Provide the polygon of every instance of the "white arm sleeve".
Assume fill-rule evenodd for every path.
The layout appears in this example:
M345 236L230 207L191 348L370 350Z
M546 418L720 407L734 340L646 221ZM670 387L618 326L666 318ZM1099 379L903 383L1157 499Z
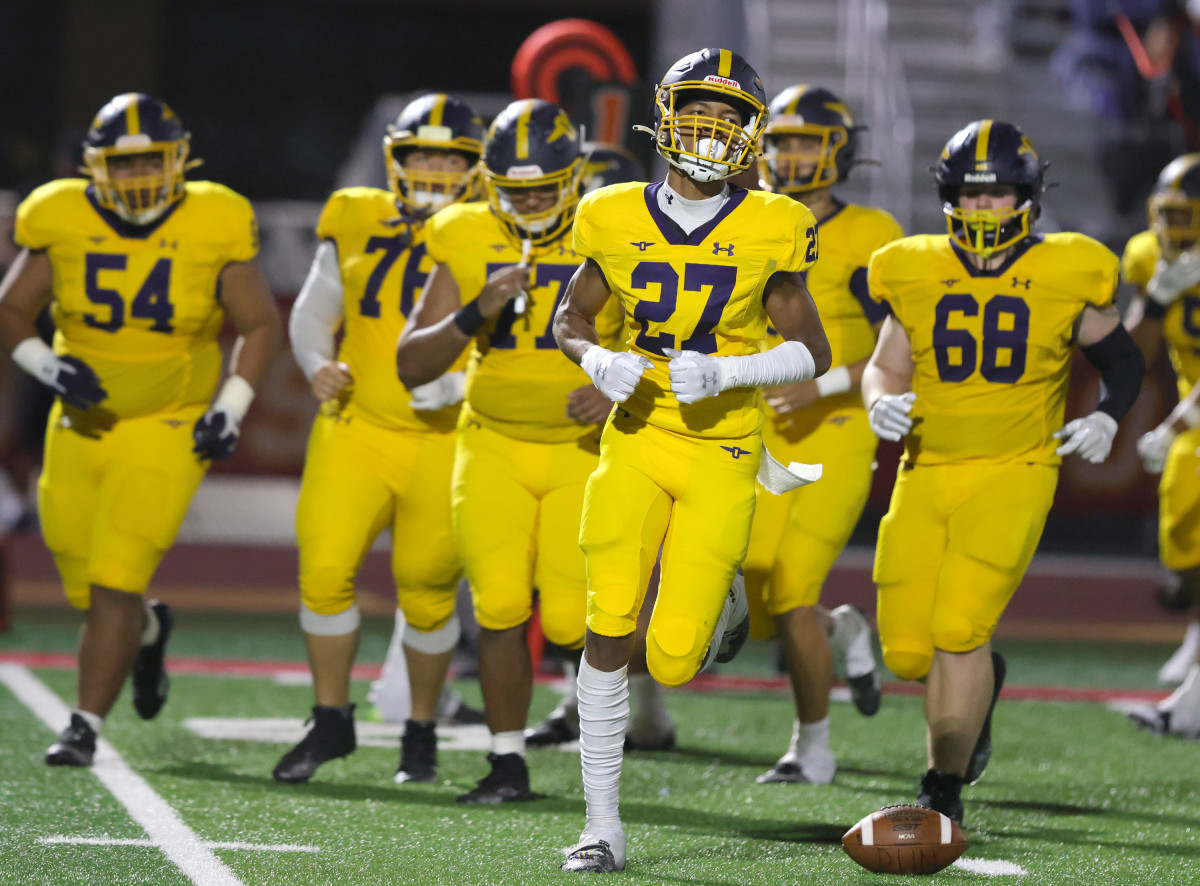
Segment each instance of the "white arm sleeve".
M322 241L318 246L307 276L292 309L289 320L289 335L293 355L309 381L321 366L334 359L334 333L340 324L344 315L343 300L344 292L337 259L336 247L331 241Z
M717 357L722 376L721 390L736 387L767 387L809 380L814 377L816 368L814 359L806 345L798 341L787 340L763 353L743 356Z

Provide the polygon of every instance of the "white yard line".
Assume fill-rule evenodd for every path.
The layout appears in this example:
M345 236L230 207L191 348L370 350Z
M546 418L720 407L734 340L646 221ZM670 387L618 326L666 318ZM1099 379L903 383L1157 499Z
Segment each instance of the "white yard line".
M1001 860L995 860L960 858L953 863L953 867L973 873L981 874L987 876L1024 876L1028 874L1027 870L1017 864Z
M58 835L38 839L38 843L56 845L61 844L84 845L119 846L153 847L157 846L150 839L138 839L95 837L74 837ZM318 847L292 844L257 844L236 841L232 842L204 842L209 849L315 853L320 851Z
M154 845L197 886L245 886L196 834L185 825L173 808L130 768L107 741L99 738L92 772L145 831ZM24 666L0 664L0 681L53 732L63 728L70 719L70 708Z

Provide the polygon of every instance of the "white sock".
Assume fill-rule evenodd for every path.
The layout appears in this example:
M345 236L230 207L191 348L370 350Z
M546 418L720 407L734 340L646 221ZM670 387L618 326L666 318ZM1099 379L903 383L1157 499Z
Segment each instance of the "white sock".
M613 672L599 671L588 664L586 656L581 659L577 681L579 699L581 760L587 816L587 831L620 828L619 808L619 788L625 733L629 717L627 666Z
M564 662L563 666L564 676L564 695L552 715L565 717L572 713L577 717L578 707L577 670L574 662Z
M630 730L634 732L650 731L657 733L665 731L671 727L671 721L665 707L664 696L661 686L648 672L630 675L628 679L633 712Z
M802 723L798 718L794 720L794 725L792 738L788 753L792 757L798 757L808 749L814 747L828 747L830 731L829 718L827 717L822 720L806 724Z
M78 709L74 709L71 714L81 716L97 736L100 732L104 722L104 718L98 715Z
M517 754L524 757L526 750L525 746L524 731L519 729L510 731L492 734L492 750L495 755Z
M1172 731L1182 730L1189 731L1200 727L1200 664L1194 663L1189 669L1183 682L1168 698L1159 703L1158 710L1172 713Z
M139 642L141 646L145 646L150 645L157 641L160 633L160 624L156 614L147 601L143 600L146 617L146 621L144 629Z

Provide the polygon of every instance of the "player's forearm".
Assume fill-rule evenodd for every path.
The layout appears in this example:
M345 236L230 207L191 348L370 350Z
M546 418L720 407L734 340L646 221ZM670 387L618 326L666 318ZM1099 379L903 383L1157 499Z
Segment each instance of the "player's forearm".
M243 330L235 344L230 363L230 374L237 374L257 390L271 359L281 347L282 335L281 324L277 315L265 315L253 325Z
M886 394L903 394L910 390L911 380L910 376L900 373L870 359L863 370L860 383L864 406L868 408L880 397Z
M569 310L565 304L557 312L553 327L553 333L560 350L575 363L580 364L584 354L592 346L600 343L594 319L590 319L575 311Z
M322 366L334 359L335 333L343 318L343 304L344 294L336 258L336 249L327 240L319 245L308 274L289 316L289 340L294 357L310 381Z
M34 321L19 311L0 301L0 344L9 354L23 341L32 337L38 337L38 332Z
M406 329L400 340L396 355L397 372L402 383L409 390L421 385L431 382L448 371L474 337L463 329L457 314L450 314L432 325L419 329ZM471 319L468 314L464 324L470 329Z

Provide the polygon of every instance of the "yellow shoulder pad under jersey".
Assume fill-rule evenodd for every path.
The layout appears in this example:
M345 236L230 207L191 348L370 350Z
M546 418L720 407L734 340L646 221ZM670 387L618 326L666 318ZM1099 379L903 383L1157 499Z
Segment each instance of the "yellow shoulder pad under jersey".
M1062 233L1023 240L998 270L979 272L946 236L922 235L899 239L875 252L869 266L870 296L887 300L911 342L913 362L914 427L906 439L905 460L916 464L1026 462L1057 465L1056 442L1050 435L1062 426L1075 322L1086 307L1106 308L1112 304L1119 266L1116 256L1101 244L1080 234Z
M209 401L219 380L222 357L215 339L224 319L217 295L219 275L227 263L253 259L258 250L257 226L250 202L230 189L211 182L186 182L186 196L150 225L133 227L95 202L86 179L62 179L36 189L19 207L15 235L20 246L47 252L53 272L52 315L57 327L54 350L82 358L98 375L109 396L99 407L125 419Z
M1168 306L1163 317L1163 331L1170 359L1176 375L1179 398L1185 397L1200 378L1200 285L1183 292L1182 296ZM1144 231L1131 238L1127 244L1122 259L1122 277L1143 291L1153 276L1162 252L1157 236L1152 231Z
M468 363L465 417L515 439L537 442L565 442L595 431L594 426L577 424L566 415L569 393L591 383L586 374L559 351L551 330L555 311L581 261L572 250L569 235L535 250L530 259L531 286L527 291L526 310L519 315L511 301L494 321L485 325L474 339ZM429 256L451 270L464 304L477 297L490 273L521 262L521 245L511 240L486 203L455 204L436 214L426 226Z
M662 184L626 183L603 188L586 196L578 207L574 228L575 252L596 262L623 308L629 350L646 355L654 364L622 409L648 423L677 433L714 438L736 438L759 432L764 415L760 390L740 387L690 405L680 404L671 392L664 348L699 351L706 354L742 356L763 350L768 322L762 290L774 272L805 272L817 259L817 225L809 209L788 197L735 188L715 218L688 236L658 208L657 193Z
M409 404L412 396L399 381L395 363L395 347L413 306L419 298L434 262L426 254L424 225L410 225L402 219L392 192L368 187L356 187L334 191L322 211L316 230L319 237L335 244L344 297L344 334L337 359L349 365L355 382L343 410L345 414L358 416L382 428L452 431L460 408L456 405L437 411L414 411ZM466 357L456 362L451 371L464 369Z

